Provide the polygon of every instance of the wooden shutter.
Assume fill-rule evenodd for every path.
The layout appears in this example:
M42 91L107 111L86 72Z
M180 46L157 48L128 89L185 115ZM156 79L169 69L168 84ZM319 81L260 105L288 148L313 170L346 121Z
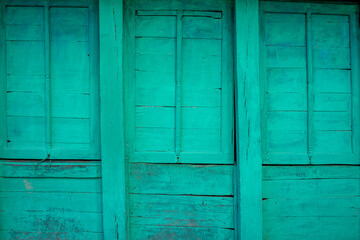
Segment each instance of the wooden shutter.
M129 158L130 162L197 163L209 163L230 164L234 163L233 154L233 96L231 78L231 72L228 61L228 51L224 50L225 44L229 39L222 34L222 12L190 11L139 11L135 13L133 25L128 28L135 30L128 33L132 41L125 48L128 54L135 55L129 61L126 70L133 69L126 77L127 103L126 111L127 119L127 143L129 151Z
M306 164L339 163L359 164L359 104L358 83L359 79L358 68L358 23L357 10L356 6L291 3L264 3L262 5L261 22L262 30L262 114L264 163Z
M96 6L92 3L72 3L72 5L56 5L50 0L45 6L43 1L39 1L36 7L29 5L25 2L19 6L15 5L3 6L1 18L2 39L1 46L3 60L1 93L2 100L1 111L1 158L45 158L48 154L52 158L82 158L86 159L99 158L99 129L98 110L99 101L98 92L97 39Z

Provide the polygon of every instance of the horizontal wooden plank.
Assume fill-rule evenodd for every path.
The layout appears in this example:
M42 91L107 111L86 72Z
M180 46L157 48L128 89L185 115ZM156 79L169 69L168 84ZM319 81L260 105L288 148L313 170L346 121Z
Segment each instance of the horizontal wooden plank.
M170 89L166 85L161 87L154 86L150 88L151 87L137 87L136 89L135 100L135 104L138 106L175 106L175 87Z
M52 141L56 143L75 143L88 144L90 141L90 120L88 119L61 118L51 118L52 124ZM73 146L76 147L76 145Z
M175 126L175 108L173 107L136 107L136 111L135 116L136 127L155 127L174 128Z
M130 220L131 224L140 225L172 226L191 227L206 227L229 228L234 228L233 220L234 218L234 205L232 197L218 197L196 196L180 196L158 195L130 194Z
M338 16L320 15L316 15L312 17L314 18L312 22L312 26L313 46L320 47L349 47L350 43L350 28L348 20L348 16ZM329 20L329 17L336 17L343 18L344 21L333 21ZM347 21L345 22L345 18Z
M52 178L101 178L101 166L100 162L63 162L53 161L50 168L46 172L40 176L35 173L35 168L38 162L39 161L27 161L25 162L21 161L1 161L1 167L0 176L5 177L20 177L29 178L38 177L45 178L43 177ZM38 166L38 173L40 174L44 172L48 166L49 162L47 161Z
M18 212L22 211L27 212L58 212L64 214L64 212L85 212L100 213L102 212L101 193L83 193L55 192L31 192L31 188L29 192L0 192L0 201L1 199L0 208L1 211L11 211ZM29 187L31 185L26 185Z
M0 192L58 192L89 193L101 193L101 178L79 178L75 179L67 178L8 178L0 177L0 183L1 187Z
M73 41L69 42L55 41L50 41L50 48L51 52L50 57L50 71L52 75L68 75L76 73L88 74L87 73L89 70L89 61L90 57L89 46L88 42L83 42Z
M141 71L159 72L161 73L166 72L175 73L175 58L174 54L170 55L166 54L162 54L142 53L137 53L136 56L136 67L135 65L136 70Z
M44 35L45 37L44 31L44 27L40 25L28 26L30 25L7 25L6 28L6 40L10 40L31 41L44 41Z
M136 26L136 30L135 28L136 36L141 37L175 37L176 35L176 16L138 16L135 18Z
M327 93L319 93L314 95L314 110L317 111L342 111L351 112L352 103L351 98L351 94L346 93L342 94L338 94L334 93L335 94Z
M6 7L5 19L5 23L9 25L43 25L44 23L44 8L42 7L25 7L16 6L12 7Z
M50 23L53 25L88 25L88 8L68 7L53 7L51 8L50 9Z
M358 210L360 207L360 197L334 198L312 198L310 195L308 198L296 199L296 196L290 198L272 199L267 199L263 200L263 213L264 217L331 217L360 217L360 214Z
M6 96L7 98L7 114L11 116L16 116L37 117L44 117L45 115L45 95L42 93L17 92L8 92Z
M267 68L266 72L267 82L267 91L273 93L279 92L280 93L291 92L295 93L297 92L302 93L306 93L306 69L290 68Z
M167 38L136 38L135 41L135 52L138 54L144 54L163 55L175 55L176 44L176 40L175 39Z
M89 232L98 233L102 232L102 213L46 213L24 212L10 212L6 211L4 212L0 212L0 219L2 223L0 227L0 230L5 231L13 230L14 231L22 231L26 232L30 231L59 232Z
M305 112L291 112L293 111L285 112L271 111L267 113L267 128L269 131L278 130L291 130L306 131L307 127L307 113Z
M286 239L294 239L293 236L297 237L301 237L300 239L348 239L359 239L360 235L360 218L354 217L264 217L263 228L264 239L278 239L277 236L286 236Z
M280 110L289 111L293 110L298 111L306 111L307 109L307 98L305 93L270 93L267 95L268 103L268 109L270 110L274 110L282 111Z
M52 75L51 78L51 84L53 91L58 93L79 94L89 94L90 92L89 76L89 72L87 70L86 72L72 73L70 73L62 75Z
M6 66L7 74L26 75L45 75L45 71L44 48L44 43L39 41L6 41L6 59L7 63Z
M294 153L306 153L307 149L307 146L306 131L305 131L283 130L285 131L270 131L268 132L267 141L267 151L270 152Z
M314 117L313 128L315 131L318 130L352 130L352 116L351 112L314 112Z
M221 128L216 128L212 129L206 128L195 129L189 128L183 128L181 134L181 152L194 152L215 153L221 151Z
M309 198L310 195L312 198L327 197L356 197L360 195L360 190L359 185L360 183L358 179L314 179L310 180L279 180L263 181L263 198Z
M6 83L7 91L30 92L44 93L45 75L10 75L12 74L6 76Z
M314 91L317 93L323 92L324 93L351 93L351 72L350 70L328 69L315 69L314 72Z
M157 152L169 152L174 151L175 146L174 142L175 138L175 132L174 128L136 128L135 135L135 152L144 152L148 151Z
M182 20L183 30L183 38L206 38L221 39L222 37L222 21L223 20L209 17L200 17L184 16Z
M306 46L305 23L305 16L301 14L301 20L297 14L292 15L288 14L289 18L293 18L292 20L288 19L284 19L284 21L272 21L266 22L266 40L266 45L295 46ZM298 19L300 21L294 21Z
M267 53L266 51L267 57L266 66L269 67L288 67L292 68L296 67L298 68L302 68L306 66L306 48L304 47L298 47L276 46L267 46Z
M73 231L69 232L57 232L59 231L51 232L41 232L37 231L33 232L17 231L12 230L8 231L0 231L0 238L6 240L22 239L31 240L42 240L57 239L78 240L85 240L89 239L98 240L102 240L103 238L103 233L81 232L77 232Z
M324 47L316 47L318 48L313 48L313 60L314 68L336 68L349 69L350 67L350 48L342 48L336 47L338 48Z
M211 195L233 195L233 166L211 165L198 165L176 164L130 164L129 185L129 189L130 193L167 194Z
M360 166L263 166L263 180L267 181L268 180L290 180L313 179L360 179Z
M161 72L141 71L135 71L135 83L137 88L141 90L141 88L150 90L155 89L153 90L160 88L171 91L172 89L174 92L175 86L175 74L172 72Z
M176 227L154 226L141 226L135 225L131 227L131 237L133 240L154 239L212 239L216 240L217 239L226 239L231 240L235 239L234 230L230 229L213 228L193 227Z
M352 141L352 134L354 134L350 131L315 131L314 134L314 152L317 153L331 154L332 153L351 153L353 152Z
M75 42L79 41L84 42L88 41L88 31L87 26L75 25L65 25L61 24L59 25L51 25L50 28L50 38L52 42Z
M18 147L26 147L26 145L22 146L20 142L25 143L23 142L28 142L37 143L31 147L34 147L40 143L42 143L42 148L45 140L45 117L12 117L8 116L7 119L7 138L9 146L15 147L16 142L19 143Z

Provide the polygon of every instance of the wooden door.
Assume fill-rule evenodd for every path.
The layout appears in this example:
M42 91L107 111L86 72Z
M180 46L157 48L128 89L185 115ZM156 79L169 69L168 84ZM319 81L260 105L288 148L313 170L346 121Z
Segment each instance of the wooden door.
M131 239L234 239L234 182L233 178L234 156L233 129L232 15L229 1L183 1L134 1L125 5L125 39L124 43L125 59L124 67L125 75L125 132L128 191L128 217L129 235Z

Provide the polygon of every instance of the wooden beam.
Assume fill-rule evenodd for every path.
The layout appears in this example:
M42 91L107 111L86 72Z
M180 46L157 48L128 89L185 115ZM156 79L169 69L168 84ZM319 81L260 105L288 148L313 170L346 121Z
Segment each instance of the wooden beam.
M126 196L124 143L123 114L123 72L122 68L123 54L123 41L122 37L123 27L123 2L114 0L99 0L100 56L100 83L101 113L101 144L102 166L103 213L103 223L104 239L108 240L117 239L126 239L126 207L125 203Z
M235 103L236 125L236 160L237 158L236 179L237 189L236 193L237 205L237 224L236 229L237 235L237 239L246 240L258 240L262 239L262 170L261 147L260 116L259 63L259 0L235 0L235 47L236 51L235 60Z

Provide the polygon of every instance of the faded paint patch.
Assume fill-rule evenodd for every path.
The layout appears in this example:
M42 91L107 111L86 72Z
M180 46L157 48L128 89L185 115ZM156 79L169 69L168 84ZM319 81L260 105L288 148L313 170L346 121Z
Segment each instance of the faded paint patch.
M25 179L23 182L24 182L24 185L27 190L30 190L35 188L33 187L31 182L30 182Z

